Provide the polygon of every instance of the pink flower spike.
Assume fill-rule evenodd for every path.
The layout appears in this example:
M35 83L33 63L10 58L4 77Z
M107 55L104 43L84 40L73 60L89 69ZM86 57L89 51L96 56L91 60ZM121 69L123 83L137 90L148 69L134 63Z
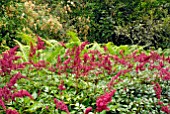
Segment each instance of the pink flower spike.
M19 114L16 110L8 109L7 111L6 109L6 114Z
M87 107L84 114L88 114L91 110L92 112L92 107L88 107L88 109Z
M163 105L163 102L159 101L158 104L159 105Z
M162 91L161 86L160 87L159 83L156 83L154 87L154 88L156 95L157 98L160 99Z
M170 114L170 107L167 106L169 105L165 106L162 106L161 110L167 114Z
M55 98L54 97L54 102L56 105L56 109L59 109L64 111L68 114L70 114L70 113L67 106L63 101L59 101Z
M25 96L27 96L31 99L33 99L33 98L29 92L25 90L19 90L19 91L13 94L12 96L12 100L15 100L15 97L20 97L21 98Z
M2 100L1 98L0 101L0 107L1 105L3 109L6 110L6 107L3 101Z
M58 87L59 90L65 90L66 89L64 85L64 81L61 81L60 85Z
M38 35L37 37L37 42L38 40L37 48L38 50L42 49L43 51L45 49L44 42Z
M110 110L107 106L110 101L111 103L112 97L116 91L117 90L113 90L109 93L105 93L105 94L100 96L100 97L97 98L96 103L97 108L96 109L97 112L102 112L104 110L108 111L109 110Z
M22 78L27 78L25 76L21 76L23 75L19 72L16 74L11 78L9 83L7 84L9 88L10 88L16 84L17 80L21 79Z

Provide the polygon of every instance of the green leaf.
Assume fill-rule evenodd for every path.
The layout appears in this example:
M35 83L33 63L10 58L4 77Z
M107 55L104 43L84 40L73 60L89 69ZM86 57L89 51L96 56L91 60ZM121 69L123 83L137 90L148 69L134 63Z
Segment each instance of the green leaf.
M22 53L23 58L27 61L28 61L27 54L26 53L28 49L28 46L23 46L19 41L15 40L14 40L19 46Z
M36 99L38 95L35 90L32 95L34 99Z
M111 54L115 54L114 49L113 51L113 47L115 47L113 43L112 42L108 42L106 45L106 46L108 50Z
M44 104L43 104L39 102L33 102L35 103L31 106L30 107L30 108L24 111L31 113L32 113L36 111L38 109L44 107Z
M128 45L123 45L119 46L119 48L126 51L128 49Z
M107 112L105 110L99 113L100 114L106 114Z
M101 52L102 54L104 51L103 47L102 49L101 46L96 42L94 42L92 47L89 49L93 50L97 50Z
M22 32L20 32L16 35L21 38L23 38L21 39L27 43L25 44L28 44L29 45L31 41L34 45L35 42L33 38L27 34Z
M55 60L55 59L60 53L63 48L64 47L59 46L54 48L56 49L55 50L49 51L48 51L46 55L47 55L47 59L45 59L49 62L51 62Z
M70 44L72 42L80 44L81 43L76 33L71 31L69 31L68 33L67 31L67 35L72 39L69 40Z

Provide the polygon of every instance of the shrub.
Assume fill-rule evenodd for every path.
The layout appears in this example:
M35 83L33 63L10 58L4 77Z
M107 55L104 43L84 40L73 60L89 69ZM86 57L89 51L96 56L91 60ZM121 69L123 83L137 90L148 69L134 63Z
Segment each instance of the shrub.
M156 0L152 1L137 0L133 1L117 0L105 0L103 1L94 1L96 2L88 1L84 1L78 2L69 1L65 2L65 6L69 6L72 12L69 12L71 21L73 20L71 24L75 26L79 34L82 38L87 39L91 42L96 41L101 43L105 43L110 41L117 45L126 44L135 44L144 45L148 47L152 46L156 48L156 49L160 47L164 49L165 48L169 48L169 26L168 28L169 22L169 3L165 0L160 1ZM84 27L79 27L84 24ZM75 4L75 7L71 4ZM84 21L85 19L90 21ZM78 20L80 18L81 22ZM162 43L159 42L164 42Z

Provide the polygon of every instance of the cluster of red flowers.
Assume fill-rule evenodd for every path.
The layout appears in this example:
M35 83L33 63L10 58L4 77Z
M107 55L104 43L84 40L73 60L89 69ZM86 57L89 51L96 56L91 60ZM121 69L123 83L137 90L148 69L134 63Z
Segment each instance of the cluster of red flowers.
M9 89L10 87L10 89L16 84L17 80L21 79L22 78L26 78L26 76L24 76L19 72L13 76L10 80L8 84L7 85Z
M133 57L135 61L135 62L139 62L139 63L136 67L136 72L142 71L146 69L145 65L148 64L149 64L149 70L155 70L155 72L158 76L158 78L160 78L165 81L166 81L170 80L170 67L168 67L164 64L166 63L170 63L170 57L165 58L165 56L163 55L161 56L157 53L153 51L148 55L147 55L144 53L138 55L135 53L133 53ZM170 108L169 110L168 106L164 106L164 103L162 102L160 102L161 97L162 89L158 82L154 83L154 90L156 94L157 99L159 100L158 104L161 105L161 110L166 113L169 114L170 112ZM157 69L157 73L156 71Z
M6 112L6 114L18 114L16 110L6 110L6 108L5 103L11 100L11 98L14 102L15 100L15 98L18 97L22 97L27 96L31 98L32 100L33 98L29 92L25 90L20 90L14 93L13 92L13 88L11 88L11 85L14 85L12 84L7 84L10 85L10 88L7 87L9 86L5 86L2 88L0 88L0 106L2 106L2 107Z
M6 114L19 114L16 110L8 109L7 111L6 109Z
M112 90L113 86L115 83L114 81L118 79L122 75L123 75L132 70L134 66L130 63L129 59L134 58L133 62L137 62L139 64L135 68L137 73L146 69L146 64L150 64L149 69L152 70L157 69L160 77L164 80L170 80L170 71L169 73L170 68L165 68L165 62L170 63L170 57L166 58L152 51L149 56L144 53L137 55L136 52L132 53L132 55L126 57L121 49L120 56L101 53L97 50L92 50L85 52L83 51L88 42L83 42L80 46L76 46L71 49L68 49L64 56L65 58L61 60L60 55L59 55L57 60L56 67L50 67L49 70L53 72L57 72L60 76L61 73L68 73L68 71L75 75L76 79L82 76L88 76L88 74L93 74L97 76L104 73L110 74L115 73L116 69L113 69L113 63L115 66L119 64L123 65L125 69L121 69L115 76L111 78L111 80L108 85L109 90L113 91L104 94L97 98L96 103L96 112L100 112L104 110L110 110L107 105L112 99L112 97L117 90ZM15 55L18 48L17 46L2 54L0 61L0 69L1 67L0 73L3 77L6 73L10 74L12 70L24 68L26 64L29 64L33 66L33 68L41 69L42 68L47 68L47 62L43 60L33 61L34 56L39 57L39 54L36 54L37 50L44 50L45 48L43 40L37 35L37 45L35 46L31 43L30 47L29 62L30 63L26 63L18 64L14 61L18 60L20 57ZM33 99L30 93L25 90L20 90L16 92L15 88L13 88L17 81L22 78L27 78L19 72L12 77L8 83L4 87L0 88L0 104L6 112L6 114L18 114L17 110L6 109L5 103L11 99L14 101L16 97L22 97L27 96ZM70 113L67 106L63 101L59 101L56 99L54 99L54 103L56 104L56 108L67 112L67 114L71 114ZM161 97L162 90L159 83L155 83L154 89L157 97L159 100ZM162 106L161 110L169 114L169 106L163 106L163 102L158 102ZM62 80L58 87L59 90L65 90L64 82ZM85 114L87 114L92 111L92 107L88 107L85 111ZM104 50L107 51L107 47L104 47ZM160 64L154 64L155 61ZM65 47L63 43L60 44Z
M100 97L97 98L96 103L97 108L96 109L97 112L102 112L104 110L110 110L107 106L110 101L111 103L112 97L116 91L117 90L114 90L109 93L105 93L105 94L100 96Z
M158 99L162 98L161 97L162 90L159 84L160 83L156 83L154 87L155 92Z
M64 81L62 80L60 83L60 85L58 87L59 90L65 90L66 89L64 85Z
M27 96L31 99L33 99L33 98L29 92L25 90L20 90L18 91L12 95L12 100L15 100L15 97L18 97L23 98L21 97Z
M37 37L37 50L42 50L40 49L44 50L45 49L44 42L38 35Z
M76 78L79 78L81 76L87 76L90 72L90 74L95 73L93 74L97 75L105 71L109 74L112 72L112 67L111 60L112 58L110 56L102 54L99 51L95 50L91 50L85 53L84 54L83 50L88 43L89 42L84 42L79 46L75 46L71 49L68 49L65 54L64 56L65 60L63 61L62 62L60 56L58 56L58 59L56 64L56 68L52 67L49 70L53 72L58 72L58 74L65 73L67 74L68 69L73 74L75 74ZM94 70L95 70L95 72L91 72ZM99 69L100 67L100 71ZM104 70L101 70L102 69Z
M18 80L22 78L26 78L26 76L24 76L19 72L13 75L11 75L12 69L13 70L19 70L25 68L25 65L28 63L21 63L15 62L21 58L20 56L16 56L16 52L18 48L18 46L14 46L16 47L12 48L9 50L3 53L1 58L0 61L0 75L6 77L4 76L8 76L10 78L9 82L2 82L7 84L5 86L0 88L0 106L2 106L2 107L6 113L7 114L19 114L16 110L8 109L6 108L5 104L10 101L13 100L14 102L16 97L20 97L29 96L31 99L32 97L26 90L22 90L18 91L14 87L17 81ZM14 92L15 90L15 94ZM10 77L11 76L11 79Z
M67 106L63 101L59 101L55 98L54 97L54 102L56 105L56 109L59 109L64 111L68 114L70 114L70 113Z
M162 90L159 84L160 83L156 83L154 87L154 88L156 95L157 99L159 99L158 105L162 106L161 107L161 110L166 113L169 114L170 112L170 103L168 107L168 105L166 106L164 106L164 102L162 102L160 101L161 97Z
M165 106L162 106L161 110L166 113L169 114L170 114L170 105L168 106L169 105Z
M18 56L16 56L16 52L18 48L18 46L14 46L16 47L12 48L8 51L7 51L2 54L2 58L0 60L0 69L1 67L0 73L2 76L6 74L6 73L10 74L12 70L21 69L25 67L24 63L22 64L16 64L15 61L21 58Z
M92 107L87 107L84 113L84 114L88 114L91 110L92 112Z
M38 62L33 61L33 58L34 56L39 57L39 53L35 53L38 51L36 50L44 50L45 49L45 45L43 40L38 36L37 37L37 44L35 47L31 41L30 45L30 49L29 60L29 64L32 64L34 68L37 68L37 70L44 68L45 68L48 63L46 61L42 60L36 61Z

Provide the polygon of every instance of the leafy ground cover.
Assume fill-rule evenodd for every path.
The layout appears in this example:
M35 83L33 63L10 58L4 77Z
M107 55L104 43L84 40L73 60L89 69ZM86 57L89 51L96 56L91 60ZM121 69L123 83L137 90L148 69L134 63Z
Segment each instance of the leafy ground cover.
M145 51L140 47L135 45L129 46L116 46L111 43L103 44L82 42L74 35L76 34L70 32L71 39L68 43L58 42L54 40L45 40L37 36L37 41L33 41L28 45L24 45L17 41L18 46L2 53L0 57L0 113L13 114L61 114L73 114L77 113L84 114L102 114L106 113L119 114L134 114L138 113L145 114L151 113L156 114L170 114L170 61L169 50L161 51L162 50L154 51Z

